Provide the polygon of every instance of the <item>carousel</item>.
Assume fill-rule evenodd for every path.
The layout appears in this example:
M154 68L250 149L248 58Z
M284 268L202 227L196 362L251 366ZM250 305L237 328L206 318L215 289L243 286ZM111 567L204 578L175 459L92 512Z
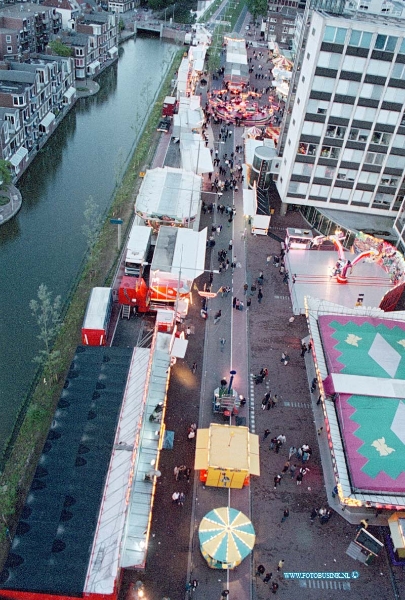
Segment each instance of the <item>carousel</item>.
M230 507L221 507L213 510L206 514L202 520L199 527L199 532L200 550L209 567L216 569L235 569L251 552L255 543L255 532L252 523L242 512Z
M216 118L239 125L264 126L270 122L276 106L271 105L270 108L266 107L260 107L259 100L262 94L251 91L241 92L230 97L227 89L213 90L209 102L209 110Z

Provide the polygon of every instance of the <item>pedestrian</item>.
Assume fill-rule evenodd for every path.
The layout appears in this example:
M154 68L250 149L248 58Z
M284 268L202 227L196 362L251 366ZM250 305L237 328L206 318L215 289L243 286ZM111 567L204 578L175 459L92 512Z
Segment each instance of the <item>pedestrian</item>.
M177 504L178 500L180 495L179 492L174 492L172 495L172 504Z
M246 295L248 290L248 285L246 282L243 287L244 291L245 296Z
M284 434L280 434L277 438L277 440L281 441L282 444L286 443L286 436Z
M190 483L191 473L191 468L186 468L184 475L188 483Z
M275 594L276 594L279 587L278 583L274 581L273 583L272 581L272 593Z
M269 436L270 432L269 428L268 430L267 428L264 432L263 437L263 441Z
M285 560L283 559L278 562L277 571L281 571L283 568Z
M261 303L263 298L263 294L261 290L259 290L258 297L258 302Z
M235 296L233 299L233 308L237 307L236 306L237 299Z
M220 310L215 314L214 319L214 325L219 321L222 315L222 311Z
M302 484L303 476L301 472L299 472L297 476L296 481L297 486Z
M209 283L211 284L213 283L214 273L211 271L209 275Z
M318 436L320 436L323 430L323 427L319 427L321 428L318 428L317 432Z
M310 353L312 348L312 341L310 341L307 348L307 352Z
M257 568L256 572L256 576L260 576L261 577L265 572L265 568L261 563Z
M316 518L318 514L318 510L314 508L313 509L310 516L310 522L313 523Z
M277 485L280 485L281 481L282 478L280 474L277 474L274 478L274 489L278 488L277 487Z
M307 347L305 343L305 342L301 344L301 357L305 357L303 356L305 355L307 351Z
M182 491L179 495L177 502L178 506L181 506L181 508L184 504L185 499L185 495Z
M289 458L288 456L289 460L290 460L292 456L296 454L297 450L298 449L294 446L291 446L289 450Z
M289 516L289 510L287 506L284 510L282 520L281 518L281 523L283 523Z
M229 244L228 249L231 250L232 250L233 246L233 242L232 238L229 242Z
M279 451L282 445L282 441L280 439L276 438L275 451L277 453L279 453Z
M251 299L250 297L248 298L246 304L248 309L251 305Z
M267 584L271 579L272 577L272 573L267 573L263 580L263 582Z
M190 326L187 326L186 331L186 340L191 333L191 329Z
M317 384L317 380L316 377L314 377L311 384L311 393L315 392Z
M176 481L178 480L179 474L179 468L180 467L176 466L174 468L174 476Z
M290 466L290 462L291 461L287 460L284 465L282 471L283 474L287 473L288 469L289 471Z
M261 402L261 406L262 410L265 410L266 409L267 401L266 397L264 397Z

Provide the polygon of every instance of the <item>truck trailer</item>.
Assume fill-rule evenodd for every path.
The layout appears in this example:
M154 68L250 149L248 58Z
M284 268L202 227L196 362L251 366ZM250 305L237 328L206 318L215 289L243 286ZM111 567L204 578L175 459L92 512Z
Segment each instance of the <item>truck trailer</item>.
M152 227L134 224L132 227L128 240L125 261L125 276L142 277L144 264L146 263L151 243L152 231Z

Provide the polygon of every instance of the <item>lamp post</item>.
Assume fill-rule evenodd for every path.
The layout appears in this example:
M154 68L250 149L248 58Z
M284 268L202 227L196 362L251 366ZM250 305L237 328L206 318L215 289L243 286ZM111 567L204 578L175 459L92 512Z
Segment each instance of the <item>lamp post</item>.
M236 371L231 369L230 374L231 375L229 384L228 391L227 390L228 396L231 393L233 381L234 379L235 374L236 376Z
M174 2L173 6L172 21L174 21L174 12L176 4Z
M118 225L118 250L120 249L121 245L121 227L123 223L123 220L118 218L119 219L110 219L110 223L116 225Z

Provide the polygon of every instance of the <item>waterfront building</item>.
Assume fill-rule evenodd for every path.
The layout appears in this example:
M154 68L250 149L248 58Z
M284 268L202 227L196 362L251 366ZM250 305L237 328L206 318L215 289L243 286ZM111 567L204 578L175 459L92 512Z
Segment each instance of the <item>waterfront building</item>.
M74 29L75 20L79 17L82 12L82 10L77 0L43 0L42 6L55 8L61 16L62 22L62 27L64 30L69 29Z
M62 27L62 21L61 14L54 8L47 8L40 5L28 2L28 3L14 5L1 9L0 14L0 28L12 30L17 33L13 35L8 31L0 32L0 40L4 35L5 41L0 44L1 49L5 42L6 54L0 54L0 59L10 56L11 57L23 60L27 59L30 53L37 52L44 52L47 45L52 35L58 33ZM6 48L10 48L10 53Z
M120 14L133 10L140 5L140 0L109 0L108 5L108 11L113 13Z
M280 158L276 184L285 210L289 204L294 204L386 216L394 219L404 198L405 138L405 41L403 20L369 15L337 16L323 12L314 12L310 21L301 66L293 82L294 88L287 103L282 141L279 148Z

